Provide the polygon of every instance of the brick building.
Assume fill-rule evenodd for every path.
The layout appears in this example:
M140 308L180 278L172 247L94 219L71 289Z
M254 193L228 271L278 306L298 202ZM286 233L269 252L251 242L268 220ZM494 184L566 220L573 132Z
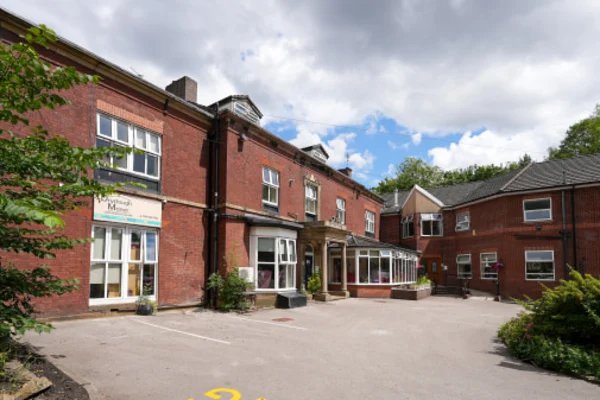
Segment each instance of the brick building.
M600 154L563 160L548 161L531 164L521 169L485 181L428 189L416 186L409 191L386 194L381 223L381 240L417 250L420 254L420 264L424 266L429 276L440 285L459 285L468 282L471 288L495 293L498 278L501 293L506 296L520 297L524 295L539 296L543 284L551 287L567 275L568 265L595 276L600 276L600 253L598 249L600 233Z
M175 81L164 90L63 39L49 48L41 51L42 57L55 65L72 65L82 72L101 76L100 84L77 87L63 94L72 103L56 110L45 110L31 116L31 121L63 135L75 146L129 146L139 150L125 159L111 159L112 168L99 168L92 172L102 182L136 182L144 186L124 186L116 195L103 199L89 199L88 206L66 216L66 234L73 237L93 237L93 243L62 253L48 263L54 273L63 278L78 278L81 287L73 293L40 301L37 307L47 315L68 315L96 310L129 309L142 292L157 300L160 307L200 304L205 298L204 286L209 273L239 268L263 302L273 303L277 293L294 292L304 287L310 274L319 270L323 278L323 287L318 297L324 300L339 296L376 294L400 283L413 281L416 275L416 253L379 241L379 216L384 200L352 179L350 169L337 170L327 165L327 152L319 145L299 149L260 127L261 112L248 96L230 96L210 106L199 105L196 99L197 83L187 76ZM1 39L14 43L32 24L0 9ZM3 258L16 261L19 267L26 268L39 264L39 260L12 254L2 254Z

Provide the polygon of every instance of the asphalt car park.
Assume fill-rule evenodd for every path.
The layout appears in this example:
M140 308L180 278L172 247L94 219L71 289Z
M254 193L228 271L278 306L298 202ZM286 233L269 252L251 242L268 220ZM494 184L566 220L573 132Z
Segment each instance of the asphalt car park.
M290 400L329 399L591 399L600 397L600 387L590 383L545 371L519 361L509 356L495 334L499 325L519 312L521 306L477 299L464 300L450 297L433 297L416 302L387 299L351 299L325 303L312 302L306 307L288 310L278 309L263 310L245 314L225 314L202 310L183 310L163 312L151 317L131 316L57 322L52 334L29 334L24 338L56 365L86 387L92 399L158 399L162 400L235 399L238 394L244 399Z

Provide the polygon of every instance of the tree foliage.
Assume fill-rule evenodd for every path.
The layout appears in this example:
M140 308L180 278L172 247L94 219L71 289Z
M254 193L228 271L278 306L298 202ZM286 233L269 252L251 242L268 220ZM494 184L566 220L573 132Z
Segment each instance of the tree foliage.
M95 84L99 78L77 72L74 68L53 66L41 58L35 47L46 47L56 40L55 32L42 25L29 30L18 43L0 44L0 251L30 254L39 258L54 258L56 250L69 249L87 240L67 237L64 233L64 214L89 202L92 196L106 196L114 191L114 186L102 185L91 177L91 169L105 164L109 156L121 157L131 150L124 148L106 148L90 149L71 146L65 138L51 134L40 125L30 126L31 112L63 106L69 103L62 93L76 85ZM27 329L46 330L49 326L31 318L34 311L31 301L35 297L61 294L74 289L74 281L57 279L44 265L28 271L19 271L15 267L0 260L0 340L5 340L11 335L22 333Z
M580 155L586 155L600 153L600 105L597 105L594 112L591 116L580 121L569 127L564 138L558 147L549 149L549 159L562 159L574 157Z
M415 184L424 187L430 187L445 186L462 183L485 180L524 166L530 163L531 159L529 155L525 154L518 162L508 163L504 165L497 165L493 164L480 166L474 165L465 168L445 171L438 167L427 164L424 160L413 157L406 158L403 162L398 165L395 177L383 179L374 190L380 193L392 192L394 189L405 190L410 190Z

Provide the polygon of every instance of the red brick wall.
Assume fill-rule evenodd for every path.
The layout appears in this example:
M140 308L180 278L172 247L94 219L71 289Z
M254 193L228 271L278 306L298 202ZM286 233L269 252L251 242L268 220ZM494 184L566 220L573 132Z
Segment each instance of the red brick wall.
M31 115L31 126L41 124L52 133L61 133L75 146L90 147L95 145L96 131L96 115L99 99L103 110L122 118L127 117L128 122L155 128L162 137L161 180L161 195L176 199L163 205L163 226L159 234L158 296L160 305L198 303L203 294L202 286L205 278L206 242L203 204L206 204L206 184L208 157L206 142L207 131L210 121L197 119L179 113L173 110L163 111L163 102L154 100L104 77L99 85L80 86L61 94L72 103L56 109L37 112ZM58 251L56 260L44 261L55 274L63 278L78 278L81 287L76 292L57 297L37 301L38 310L47 315L69 315L88 311L89 288L90 252L91 245L87 244L68 251ZM90 237L92 221L91 205L66 216L66 234L72 237ZM2 259L14 261L20 268L30 268L42 263L35 258L4 254ZM75 65L71 62L49 51L44 51L44 55L53 63ZM3 38L15 38L3 30ZM28 134L28 129L19 128L21 133Z
M414 243L416 247L423 252L423 256L441 256L445 264L449 267L448 273L450 281L457 273L456 262L456 254L471 254L473 277L470 283L472 288L495 292L495 280L481 279L480 268L480 254L484 252L496 252L499 259L503 261L505 267L499 275L502 295L513 297L521 297L525 294L535 298L541 294L542 284L549 286L557 285L559 279L563 278L565 257L568 263L577 265L586 272L600 277L600 251L597 244L600 239L600 187L575 189L575 209L577 245L577 262L573 258L573 238L569 237L567 243L567 254L563 255L563 245L560 235L562 228L562 200L560 191L552 192L506 196L485 201L462 208L444 212L444 238L431 238L401 239L400 244L405 246ZM525 250L554 250L556 281L529 281L525 279ZM526 223L523 219L523 200L550 197L552 201L552 221ZM463 211L470 211L471 225L469 231L455 232L455 214ZM393 221L399 221L385 216L384 229L382 229L382 240L394 243ZM570 190L565 193L566 227L568 231L572 231Z
M225 180L221 189L221 202L246 208L246 209L263 211L262 200L262 167L270 167L280 173L279 208L277 216L304 222L305 218L304 178L313 175L320 186L319 211L319 220L329 220L336 216L336 198L340 197L346 200L346 223L348 230L360 235L365 235L365 209L375 213L375 236L379 238L379 215L382 204L348 186L341 183L325 172L299 163L279 149L253 139L251 133L248 140L241 142L235 129L240 129L239 123L228 131L222 140L223 145L221 177Z
M400 245L401 239L401 216L398 214L388 214L384 215L381 215L380 221L380 240L389 243L393 244Z

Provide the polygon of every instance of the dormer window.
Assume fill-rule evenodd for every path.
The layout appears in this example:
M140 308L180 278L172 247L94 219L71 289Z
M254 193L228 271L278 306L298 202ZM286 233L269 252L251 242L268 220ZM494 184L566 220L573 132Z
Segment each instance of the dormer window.
M233 104L233 112L245 118L258 125L260 120L258 116L252 110L248 105L242 102L238 101Z
M320 144L316 145L315 145L302 148L303 151L319 161L325 163L328 161L329 156L327 152L324 147Z

